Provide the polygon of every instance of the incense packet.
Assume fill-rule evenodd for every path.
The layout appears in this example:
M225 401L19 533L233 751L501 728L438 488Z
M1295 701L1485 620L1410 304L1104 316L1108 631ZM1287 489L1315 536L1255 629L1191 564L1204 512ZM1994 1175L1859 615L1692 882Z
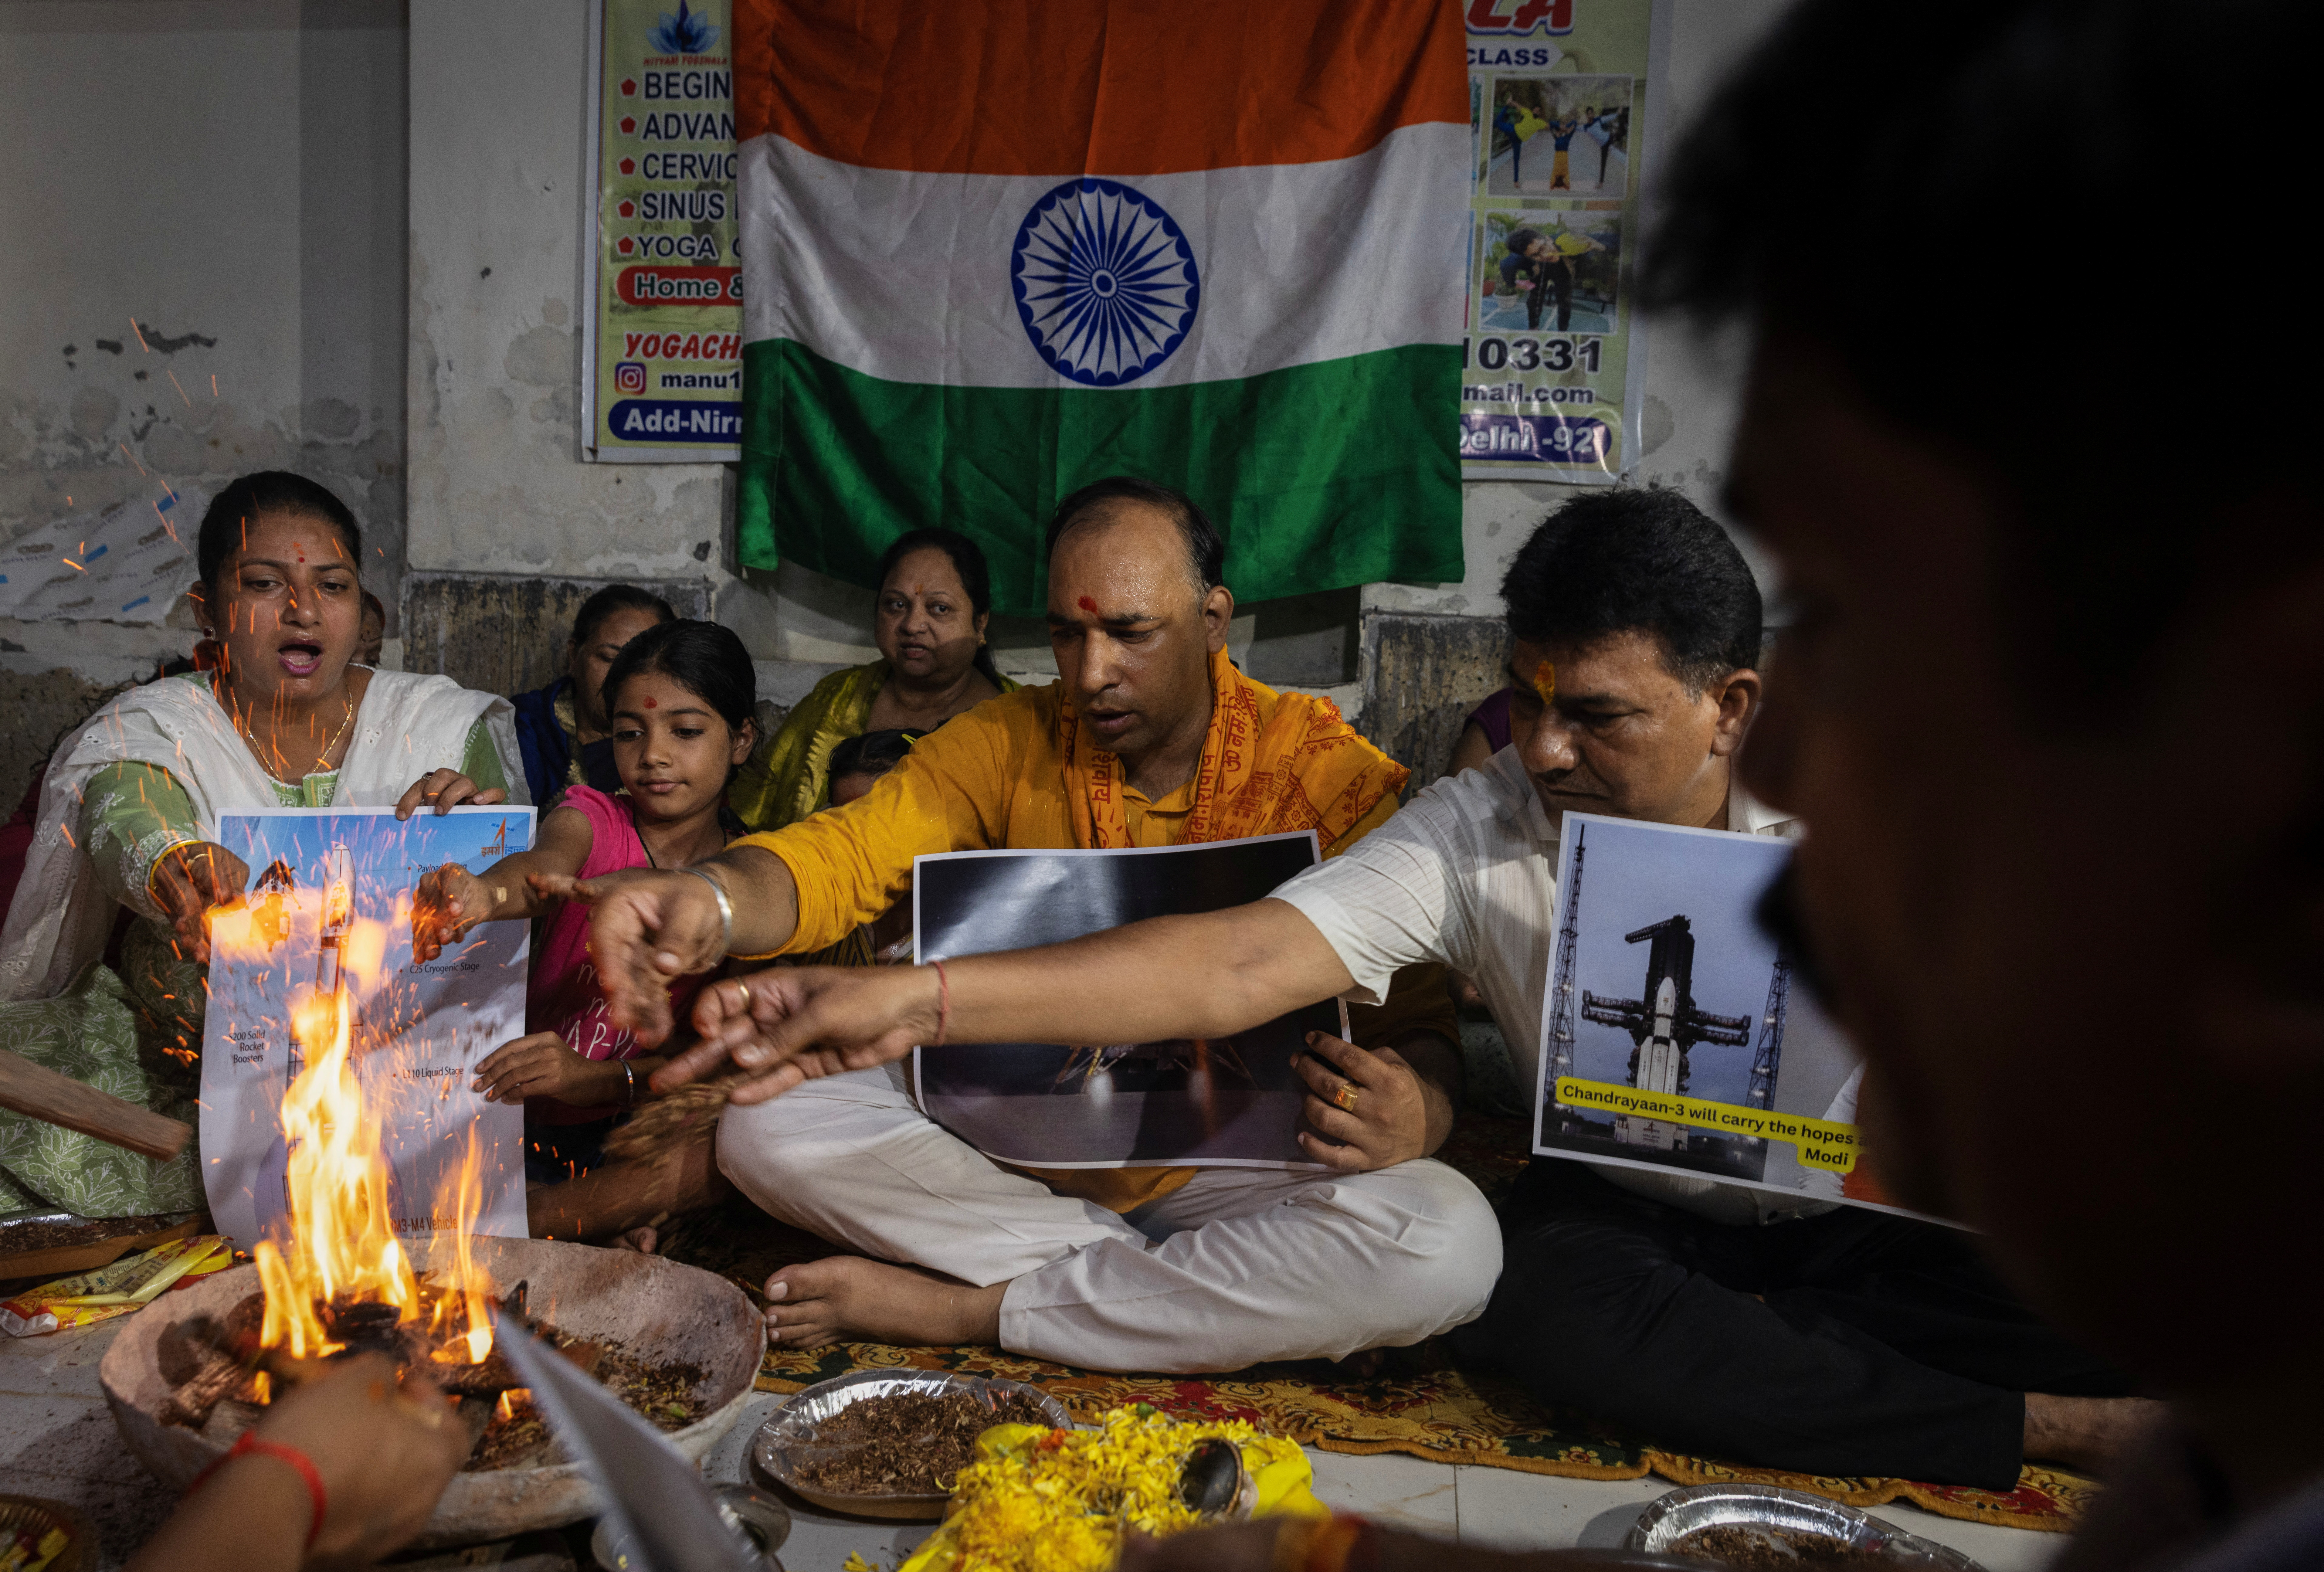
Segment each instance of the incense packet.
M223 1270L233 1263L231 1247L224 1236L213 1234L171 1242L97 1270L42 1285L0 1302L0 1331L18 1337L88 1326L135 1310L181 1281Z

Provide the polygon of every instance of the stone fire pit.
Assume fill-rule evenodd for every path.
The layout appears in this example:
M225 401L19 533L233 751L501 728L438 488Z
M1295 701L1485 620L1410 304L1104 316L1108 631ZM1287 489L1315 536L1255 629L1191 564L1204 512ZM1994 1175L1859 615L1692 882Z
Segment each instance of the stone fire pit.
M616 1345L647 1360L695 1363L708 1373L695 1395L708 1412L669 1438L697 1464L734 1424L760 1370L765 1338L763 1319L739 1288L712 1273L634 1253L539 1240L475 1237L470 1249L500 1293L528 1281L530 1311L562 1333ZM201 1433L163 1421L160 1415L171 1389L161 1373L156 1345L171 1326L198 1315L219 1318L260 1288L254 1266L218 1273L188 1290L165 1294L125 1323L99 1365L99 1379L126 1445L164 1484L180 1491L225 1448ZM564 1525L602 1512L603 1498L576 1464L558 1463L456 1474L414 1548L440 1549ZM448 1263L454 1241L443 1234L407 1243L417 1271Z

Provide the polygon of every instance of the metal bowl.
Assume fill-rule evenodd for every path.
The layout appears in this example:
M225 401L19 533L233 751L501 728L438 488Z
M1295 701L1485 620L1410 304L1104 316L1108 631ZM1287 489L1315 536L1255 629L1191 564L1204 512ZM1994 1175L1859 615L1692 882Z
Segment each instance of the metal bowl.
M797 1394L760 1429L752 1442L752 1456L763 1474L820 1508L862 1516L910 1521L933 1521L943 1517L950 1493L834 1493L801 1482L800 1468L843 1449L821 1440L816 1429L852 1404L871 1398L911 1394L938 1398L962 1391L976 1396L989 1410L1009 1397L1024 1396L1035 1401L1053 1428L1072 1429L1071 1418L1061 1403L1028 1384L1003 1380L931 1372L861 1372L814 1385Z
M47 1565L47 1572L87 1572L97 1563L98 1545L93 1527L78 1511L65 1503L36 1497L0 1493L0 1544L13 1544L19 1534L31 1536L36 1542L52 1530L63 1530L68 1540Z
M1689 1555L1683 1546L1688 1538L1711 1528L1728 1527L1762 1530L1773 1536L1797 1533L1826 1536L1902 1567L1923 1568L1929 1572L1984 1572L1978 1563L1955 1549L1910 1533L1884 1520L1816 1495L1770 1486L1738 1483L1700 1485L1672 1491L1649 1503L1624 1541L1625 1549L1660 1555Z
M742 1541L762 1572L785 1572L776 1553L791 1531L792 1521L788 1510L774 1498L742 1484L713 1486L714 1498L723 1521ZM631 1567L642 1565L628 1536L617 1532L610 1517L601 1520L591 1535L590 1550L596 1566L607 1572L630 1572Z

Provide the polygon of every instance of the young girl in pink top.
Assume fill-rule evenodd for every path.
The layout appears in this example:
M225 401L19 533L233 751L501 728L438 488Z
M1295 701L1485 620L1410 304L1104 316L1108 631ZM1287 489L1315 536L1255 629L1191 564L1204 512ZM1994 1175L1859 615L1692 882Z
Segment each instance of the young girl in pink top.
M427 962L479 922L531 917L540 919L528 992L527 1034L479 1061L475 1086L492 1101L526 1103L528 1177L540 1182L570 1179L598 1163L604 1137L620 1116L647 1095L646 1081L667 1056L641 1054L629 1032L613 1024L586 947L590 914L585 903L542 896L536 881L546 874L589 878L625 869L681 867L716 854L730 838L724 815L726 784L754 744L754 667L735 633L712 623L675 620L637 634L613 662L604 686L615 762L624 793L613 797L585 785L568 786L543 819L532 849L503 859L478 876L450 864L424 876L415 895L414 959ZM671 986L672 1013L682 1024L710 973L681 978Z

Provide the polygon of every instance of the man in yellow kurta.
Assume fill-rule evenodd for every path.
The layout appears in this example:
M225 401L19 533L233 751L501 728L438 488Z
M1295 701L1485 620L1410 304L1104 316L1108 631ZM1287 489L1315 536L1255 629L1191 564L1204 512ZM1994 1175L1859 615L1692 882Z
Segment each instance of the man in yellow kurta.
M862 1253L783 1269L768 1282L770 1336L800 1348L846 1337L907 1343L987 1343L1085 1367L1197 1371L1413 1343L1480 1313L1500 1264L1491 1211L1468 1180L1431 1159L1457 1107L1458 1054L1436 977L1418 976L1353 1032L1369 1049L1323 1037L1301 1068L1318 1090L1355 1080L1365 1088L1352 1114L1308 1100L1310 1121L1344 1139L1300 1138L1323 1171L1210 1168L1028 1172L994 1163L930 1121L913 1103L900 1066L827 1074L770 1101L740 1091L720 1125L720 1168L770 1213ZM860 801L736 845L695 871L622 875L596 885L592 945L619 1018L650 1042L668 1030L665 980L732 953L760 957L811 952L908 894L915 855L973 848L1164 846L1312 828L1329 857L1390 816L1408 773L1353 732L1327 700L1274 691L1236 672L1224 653L1234 599L1219 579L1224 546L1197 506L1168 488L1117 478L1066 498L1051 526L1048 615L1061 680L988 701L929 735ZM718 984L717 1013L752 1007L747 980Z

